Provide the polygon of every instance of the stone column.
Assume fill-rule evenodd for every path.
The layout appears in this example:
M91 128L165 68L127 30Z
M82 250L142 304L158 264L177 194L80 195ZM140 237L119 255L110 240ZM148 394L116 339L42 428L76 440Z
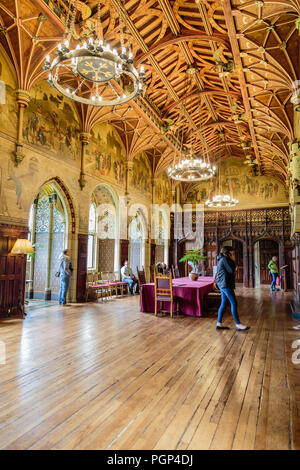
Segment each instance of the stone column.
M45 300L51 300L51 285L52 257L53 235L53 200L52 196L49 196L49 221L48 242L47 264L46 279L45 296Z
M78 181L80 186L80 188L82 191L86 184L85 173L85 155L86 147L89 143L90 134L86 132L82 132L80 133L81 151L81 165L80 176Z
M29 280L32 281L29 285L28 292L28 298L31 299L34 297L34 288L33 284L34 276L34 268L35 258L34 255L31 259L30 263ZM38 199L35 199L33 203L33 220L32 224L31 241L31 242L33 246L36 242L36 219L38 203Z
M24 90L18 89L16 92L16 100L18 104L18 128L16 146L15 150L13 154L15 167L17 166L22 162L24 158L23 149L23 132L24 114L24 110L28 105L30 101L30 93Z

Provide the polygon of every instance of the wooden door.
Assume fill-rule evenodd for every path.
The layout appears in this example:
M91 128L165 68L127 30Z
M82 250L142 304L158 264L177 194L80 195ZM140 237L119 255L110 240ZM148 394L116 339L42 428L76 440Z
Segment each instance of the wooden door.
M287 289L292 289L296 291L297 293L297 273L296 269L297 263L297 259L296 252L297 248L293 247L286 250L285 255L285 261L288 266L284 271L286 276L286 281Z
M206 275L209 276L213 276L213 267L217 265L217 248L215 243L205 243L204 248L204 253L207 258L205 262L205 267Z
M233 239L232 244L232 248L234 252L236 267L235 282L238 283L243 283L243 246L242 242Z
M82 234L78 234L78 253L77 276L77 302L84 302L86 297L86 286L87 264L88 242L88 235Z
M27 228L14 226L13 228L0 225L0 317L19 316L23 316L24 306L25 284L26 262L26 256L14 254L11 254L11 250L17 238L27 238L28 233Z
M273 256L279 257L279 250L278 243L272 240L259 240L260 258L260 280L261 284L270 284L271 278L269 274L269 270L268 265Z

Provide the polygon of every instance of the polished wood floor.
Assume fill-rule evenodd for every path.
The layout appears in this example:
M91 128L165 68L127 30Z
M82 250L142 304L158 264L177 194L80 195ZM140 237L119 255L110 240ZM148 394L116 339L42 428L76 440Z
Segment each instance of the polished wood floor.
M212 314L206 318L170 317L157 318L150 314L139 314L138 297L114 300L105 304L76 305L64 308L55 306L33 310L25 320L0 321L0 339L7 344L7 364L0 366L0 449L239 449L300 449L300 364L296 365L292 362L292 343L300 337L300 332L292 329L293 321L287 304L291 294L271 293L266 289L253 290L238 288L241 320L251 325L250 332L236 332L230 315L226 314L225 323L233 328L228 331L216 332L216 315Z

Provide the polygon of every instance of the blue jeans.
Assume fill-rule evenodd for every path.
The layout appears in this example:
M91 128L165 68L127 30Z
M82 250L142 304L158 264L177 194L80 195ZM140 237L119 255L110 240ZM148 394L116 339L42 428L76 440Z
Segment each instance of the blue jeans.
M278 275L277 273L271 273L272 277L271 289L274 290L276 289L276 282Z
M234 290L232 289L226 288L222 288L224 289L220 289L221 293L221 304L218 313L218 322L221 323L222 321L223 314L227 303L229 301L231 305L231 312L233 316L234 320L236 324L240 324L239 316L237 310L237 302Z
M66 304L66 297L69 286L70 280L70 276L66 275L61 275L60 278L60 288L58 300L60 305L65 304Z
M136 283L137 285L136 289L136 293L139 293L138 284L137 284L137 280L135 280L127 278L123 278L122 281L122 282L126 282L129 286L129 289L132 294L133 292L133 288Z

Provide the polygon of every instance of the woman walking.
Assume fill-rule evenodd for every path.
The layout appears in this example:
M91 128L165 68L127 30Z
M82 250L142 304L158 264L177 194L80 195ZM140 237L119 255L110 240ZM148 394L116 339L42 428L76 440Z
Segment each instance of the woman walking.
M271 291L277 291L276 286L276 281L279 274L278 263L277 265L278 257L274 255L268 265L268 267L272 276L272 282L270 288Z
M221 292L221 304L218 313L218 320L217 324L216 329L228 329L230 328L222 325L222 319L223 315L227 302L230 302L231 306L231 312L235 321L237 330L247 330L251 327L244 325L240 323L239 317L237 309L237 302L234 289L235 289L235 273L236 267L233 255L233 250L228 247L223 247L220 252L217 258L218 262L217 267L217 276L216 283Z
M60 256L59 274L60 280L60 287L59 296L58 300L60 305L66 306L66 299L67 293L69 286L70 280L72 273L72 267L70 259L70 251L67 249L65 249Z

